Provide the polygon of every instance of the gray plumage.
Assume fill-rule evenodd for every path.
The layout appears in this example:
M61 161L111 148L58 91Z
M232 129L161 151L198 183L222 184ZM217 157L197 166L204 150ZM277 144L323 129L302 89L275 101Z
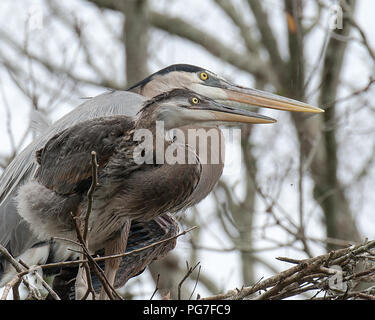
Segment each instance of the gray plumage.
M192 163L180 164L156 164L156 148L145 150L146 158L154 158L152 163L137 163L134 158L137 148L141 142L134 139L135 130L146 128L155 135L157 134L154 115L166 112L161 110L172 103L184 103L188 106L171 108L188 108L193 103L189 100L197 95L189 91L177 89L144 105L138 117L132 118L121 115L91 119L72 126L51 138L37 153L37 161L39 165L32 180L20 188L17 198L18 210L41 240L46 240L52 237L59 237L77 240L70 213L81 217L87 209L87 192L91 184L91 151L97 152L98 170L98 184L93 197L93 205L89 226L90 231L89 248L94 252L104 248L105 244L119 234L123 228L130 228L130 221L148 221L168 212L175 212L194 203L188 199L199 183L202 168L195 151L184 145L180 147L187 153L186 159L191 158L196 160ZM203 96L199 104L204 104ZM201 201L201 196L194 201ZM187 154L193 152L192 158ZM167 148L169 142L165 141Z
M144 103L137 117L132 118L120 115L91 119L70 127L52 137L36 154L38 166L32 180L20 187L17 198L17 208L19 213L29 224L34 233L43 241L56 237L77 241L77 236L71 215L82 218L75 221L82 221L88 205L87 193L92 182L90 154L93 150L97 153L98 171L98 185L94 191L92 210L89 221L88 248L93 253L103 249L106 255L122 253L126 248L131 224L134 220L147 222L169 212L176 212L192 205L202 199L201 195L196 199L190 199L200 180L202 167L196 152L187 145L178 143L178 147L182 149L187 159L196 159L192 163L158 164L155 155L160 151L154 142L147 149L143 149L146 159L152 159L152 163L136 162L137 149L143 142L133 138L138 130L148 129L155 139L161 138L166 148L170 143L164 140L164 132L157 132L156 122L170 113L168 117L170 125L168 129L175 128L175 122L190 124L197 113L211 121L212 115L206 111L214 107L220 110L227 110L224 106L215 103L187 90L176 89ZM117 271L122 259L106 260L104 271L110 283L114 284ZM177 109L181 109L181 119L172 120ZM106 297L103 290L100 298Z
M100 117L120 114L130 116L135 116L146 99L140 95L125 91L114 91L105 93L88 100L83 103L75 109L57 121L24 149L6 169L3 174L0 181L0 244L8 248L14 256L18 256L33 245L40 241L30 231L27 225L17 213L15 198L19 186L30 178L37 168L37 164L35 160L35 151L39 149L51 138L57 133L73 125L89 119Z

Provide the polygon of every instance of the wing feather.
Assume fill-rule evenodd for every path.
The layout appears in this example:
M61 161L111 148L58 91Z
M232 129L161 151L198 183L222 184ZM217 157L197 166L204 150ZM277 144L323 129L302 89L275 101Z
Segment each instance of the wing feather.
M41 183L50 189L58 193L67 195L80 191L87 191L91 183L92 166L91 161L91 152L96 151L99 170L105 166L115 151L116 147L120 141L132 127L132 122L130 118L123 116L107 117L94 119L80 123L65 130L51 138L44 147L37 152L37 158L39 165L35 178Z

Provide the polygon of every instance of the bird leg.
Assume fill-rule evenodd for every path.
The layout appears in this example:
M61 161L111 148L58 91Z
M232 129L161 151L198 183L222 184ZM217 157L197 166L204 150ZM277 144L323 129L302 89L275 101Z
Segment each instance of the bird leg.
M127 220L120 232L120 235L111 240L106 243L105 248L105 256L107 256L124 253L126 249L131 222ZM120 258L109 259L105 260L104 274L110 284L114 287L115 280L116 274L122 260L121 256ZM108 297L103 287L102 287L99 299L104 300L108 299Z

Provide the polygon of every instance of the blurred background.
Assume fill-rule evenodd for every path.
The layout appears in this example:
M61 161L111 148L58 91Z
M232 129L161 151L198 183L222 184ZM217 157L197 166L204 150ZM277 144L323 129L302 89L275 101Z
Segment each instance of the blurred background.
M178 285L186 273L187 266L199 265L182 287L182 298L189 298L190 294L205 296L251 285L290 266L274 257L286 256L296 259L312 257L330 250L375 237L375 156L375 105L372 100L375 94L375 2L371 0L189 0L65 0L1 0L0 5L0 174L10 162L36 135L32 110L38 110L50 121L56 120L83 102L82 98L94 96L110 89L122 90L160 69L175 63L193 64L207 69L237 84L257 88L300 100L325 109L322 115L292 114L280 111L260 110L264 114L279 119L275 125L243 127L240 139L231 143L224 175L213 193L196 207L180 214L181 230L197 224L198 229L178 239L177 247L162 260L152 263L143 274L131 280L124 290L128 298L151 298L158 277L159 298L168 294L176 298Z

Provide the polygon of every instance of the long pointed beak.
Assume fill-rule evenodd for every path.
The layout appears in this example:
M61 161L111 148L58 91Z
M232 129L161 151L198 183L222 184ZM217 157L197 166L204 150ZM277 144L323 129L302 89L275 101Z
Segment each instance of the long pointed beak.
M216 122L232 122L237 123L258 124L262 124L275 123L276 121L275 119L243 109L239 107L232 107L218 103L212 100L211 99L210 103L205 104L193 109L200 110L204 110L208 111L213 115L215 119L212 119Z
M274 109L297 112L302 112L319 113L324 112L324 110L299 101L287 98L274 94L254 89L242 87L225 82L226 83L220 84L220 88L224 91L227 96L227 100L233 102L241 104L245 104L254 106L258 107L262 107Z

